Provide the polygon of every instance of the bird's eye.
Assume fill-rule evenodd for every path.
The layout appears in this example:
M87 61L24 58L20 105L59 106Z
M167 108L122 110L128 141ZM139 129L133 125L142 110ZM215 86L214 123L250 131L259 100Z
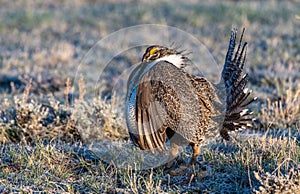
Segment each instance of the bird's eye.
M150 55L154 55L156 53L157 49L158 48L153 47L155 48L152 48L149 52Z

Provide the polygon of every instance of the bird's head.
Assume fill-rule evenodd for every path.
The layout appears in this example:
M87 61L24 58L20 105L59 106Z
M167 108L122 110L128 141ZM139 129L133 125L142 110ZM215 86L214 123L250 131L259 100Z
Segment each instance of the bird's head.
M170 63L171 63L179 68L183 68L187 65L191 64L191 62L189 58L188 58L181 52L176 51L175 49L171 49L163 46L157 45L153 45L149 47L148 47L145 52L142 59L143 62L162 61L166 61Z

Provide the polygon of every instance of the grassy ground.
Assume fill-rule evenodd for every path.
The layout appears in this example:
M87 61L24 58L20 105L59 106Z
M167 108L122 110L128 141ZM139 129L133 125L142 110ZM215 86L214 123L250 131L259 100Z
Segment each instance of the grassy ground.
M20 192L99 193L106 192L135 193L185 192L220 193L300 193L300 28L300 4L295 1L287 1L249 2L229 1L219 4L213 0L206 3L190 1L189 4L177 1L170 3L166 1L153 3L129 1L105 1L101 2L76 0L72 2L66 1L45 2L41 1L1 1L0 6L0 179L0 192ZM117 30L134 25L147 23L162 24L176 27L194 35L209 49L218 64L222 64L226 53L230 29L234 26L239 28L246 27L245 40L249 41L247 67L250 77L249 86L259 99L251 108L257 118L254 130L233 134L233 139L229 143L217 138L202 147L199 163L195 165L193 171L185 176L172 176L160 167L150 169L136 170L132 163L122 163L123 157L128 157L121 151L131 147L122 114L115 112L122 103L117 94L113 93L106 99L95 96L93 86L98 64L92 62L84 66L82 75L75 76L83 57L97 41ZM119 54L104 72L99 88L102 96L107 95L123 69L139 61L142 53L141 49L129 54ZM191 150L187 148L182 150L177 162L187 161L191 154ZM152 37L154 32L146 32L146 36Z

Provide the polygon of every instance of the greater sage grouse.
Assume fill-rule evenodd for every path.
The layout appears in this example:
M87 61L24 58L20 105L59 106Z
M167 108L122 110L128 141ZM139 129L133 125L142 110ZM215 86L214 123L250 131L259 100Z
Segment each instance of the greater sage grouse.
M147 48L141 63L134 69L129 78L128 83L126 102L126 118L129 131L130 137L134 144L144 150L157 151L164 153L166 149L166 144L167 138L170 142L170 156L168 166L173 158L178 155L178 145L187 144L192 146L193 154L191 164L195 162L200 152L200 147L204 140L210 137L214 137L219 133L224 139L228 140L229 136L228 132L251 127L250 111L246 108L255 98L249 98L251 91L245 88L248 81L248 74L243 74L243 68L245 63L247 46L247 42L242 42L244 29L239 42L238 47L235 52L237 30L232 30L231 36L220 83L216 84L211 83L205 77L189 75L184 68L192 62L181 52L161 46L155 45Z

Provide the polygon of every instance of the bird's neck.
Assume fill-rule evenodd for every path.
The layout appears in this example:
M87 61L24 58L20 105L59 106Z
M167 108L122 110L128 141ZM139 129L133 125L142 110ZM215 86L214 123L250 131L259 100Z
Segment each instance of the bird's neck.
M170 54L172 55L165 56L155 60L156 62L161 61L166 61L174 65L179 68L184 68L187 64L186 62L187 58L179 54Z

